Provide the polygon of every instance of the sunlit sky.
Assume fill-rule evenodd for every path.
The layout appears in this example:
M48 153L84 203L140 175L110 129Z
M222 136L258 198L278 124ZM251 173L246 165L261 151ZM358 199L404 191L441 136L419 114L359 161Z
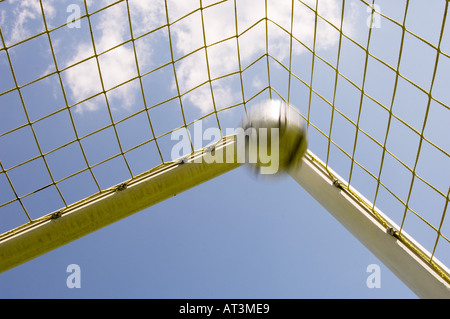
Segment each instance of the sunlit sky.
M366 197L430 251L434 249L437 233L409 209L406 214L403 202L449 239L450 223L442 217L449 190L450 115L450 57L450 20L440 37L446 2L410 0L403 38L402 28L407 0L375 1L377 13L370 28L370 11L362 1L346 0L342 19L342 0L319 0L316 23L316 1L230 0L213 5L216 1L60 1L8 1L0 2L0 75L0 234L29 221L15 193L33 220L171 160L171 131L188 130L193 137L193 122L201 118L203 128L218 127L223 131L239 126L247 110L270 98L284 98L308 120L309 149ZM247 166L239 168L1 274L0 298L415 298L414 294L289 176L266 180L257 177ZM66 267L75 263L81 268L81 288L68 289ZM381 288L367 287L367 267L373 264L381 266ZM444 263L450 265L450 245L441 236L434 255ZM438 44L441 51L435 73L436 57ZM370 33L369 57L365 51ZM202 147L213 141L201 140Z

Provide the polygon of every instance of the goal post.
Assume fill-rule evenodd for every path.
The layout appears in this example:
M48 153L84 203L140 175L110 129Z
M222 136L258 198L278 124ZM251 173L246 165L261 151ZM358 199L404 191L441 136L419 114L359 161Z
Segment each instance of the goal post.
M211 163L204 161L205 154L222 151L221 156L230 156L228 150L234 150L236 141L234 136L227 136L216 142L214 149L208 148L202 149L173 162L161 165L128 181L82 200L62 210L49 214L22 226L3 234L0 238L0 273L10 269L97 230L198 185L233 169L241 165L237 159L237 152L231 153L235 160L229 161L224 160Z
M385 215L375 208L372 210L367 200L354 189L346 186L344 181L333 171L325 166L309 152L299 166L291 170L289 174L336 219L420 298L450 298L450 284L448 280L450 275L448 269L435 258L431 264L427 259L428 252L403 231L399 235L397 225Z

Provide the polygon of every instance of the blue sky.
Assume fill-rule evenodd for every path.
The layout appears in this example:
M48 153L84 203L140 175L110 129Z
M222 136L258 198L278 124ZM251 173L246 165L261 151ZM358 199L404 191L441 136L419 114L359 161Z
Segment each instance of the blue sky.
M129 1L131 24L128 19L127 2L119 2L86 18L85 3L78 1L42 1L51 42L45 30L39 0L7 1L0 4L0 25L6 49L0 50L0 188L0 233L27 222L27 216L14 194L15 190L32 220L170 160L173 143L168 132L188 129L193 137L193 122L202 117L202 127L235 128L245 116L244 99L248 108L278 94L295 106L308 122L309 149L346 180L422 244L427 250L433 250L437 234L413 212L439 228L450 183L449 158L450 96L447 89L450 60L449 22L444 30L438 67L428 103L436 52L446 1L410 1L405 25L410 32L405 33L394 100L393 98L402 31L401 26L376 14L377 27L369 29L367 6L358 0L346 1L341 39L337 83L335 79L339 45L342 1L319 0L319 18L314 42L315 1L294 2L293 22L291 26L291 2L267 1L268 23L261 19L265 16L265 1L236 1L237 18L233 0L203 9L204 30L198 1L167 1L169 30L164 1ZM258 178L246 167L239 168L17 267L0 275L0 298L415 298L414 294L306 193L297 183L287 176L271 180ZM401 24L403 20L406 1L375 1L377 10ZM81 288L68 289L66 267L77 263L81 270ZM374 264L381 266L381 288L367 287L367 266ZM441 236L434 255L445 264L450 265L450 245ZM110 1L86 1L89 14L109 5ZM82 17L78 25L61 26L78 10ZM440 231L449 239L449 223L445 218ZM371 34L367 64L365 49L370 30ZM380 173L384 143L387 150ZM283 28L302 42L291 40ZM411 207L404 217L404 201ZM9 65L11 61L20 94ZM95 51L92 44L89 22L93 32ZM61 75L56 73L53 53ZM202 1L205 7L216 1ZM355 148L356 122L359 128ZM328 135L333 140L328 151ZM317 57L312 61L314 44ZM377 176L383 184L377 188ZM419 144L422 150L416 161ZM130 24L135 42L131 41ZM289 77L289 65L294 76ZM361 86L366 94L361 98Z

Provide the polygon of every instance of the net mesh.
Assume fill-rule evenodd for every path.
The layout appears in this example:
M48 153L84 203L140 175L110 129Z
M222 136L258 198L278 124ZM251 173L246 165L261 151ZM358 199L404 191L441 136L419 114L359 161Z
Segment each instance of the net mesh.
M367 204L374 212L377 206L400 226L398 232L406 231L430 252L424 258L431 263L437 258L450 265L450 227L446 215L449 199L449 159L450 95L447 89L450 71L449 25L447 21L448 1L442 0L428 4L406 1L270 1L151 1L84 1L67 3L41 0L22 2L0 2L0 93L0 232L6 233L119 183L157 166L172 161L173 133L188 134L192 151L212 141L192 141L196 124L219 129L224 134L244 117L248 108L268 98L282 99L295 107L307 123L310 152L342 177L347 188L352 187L368 199Z

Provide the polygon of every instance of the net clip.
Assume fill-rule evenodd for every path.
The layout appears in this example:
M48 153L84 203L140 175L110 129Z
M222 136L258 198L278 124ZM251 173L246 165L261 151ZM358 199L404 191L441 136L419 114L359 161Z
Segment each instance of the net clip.
M123 182L125 183L122 183L116 186L116 191L121 191L127 188L127 183Z
M186 157L183 157L177 160L176 163L177 164L183 164L188 163L189 159L189 156L184 156Z
M392 227L388 227L386 231L387 231L388 234L396 238L399 238L399 232Z
M333 184L334 186L338 188L343 190L344 188L342 182L337 179L334 179Z
M52 220L60 218L62 215L62 211L60 210L56 212L54 212L50 215L50 219L52 219Z

